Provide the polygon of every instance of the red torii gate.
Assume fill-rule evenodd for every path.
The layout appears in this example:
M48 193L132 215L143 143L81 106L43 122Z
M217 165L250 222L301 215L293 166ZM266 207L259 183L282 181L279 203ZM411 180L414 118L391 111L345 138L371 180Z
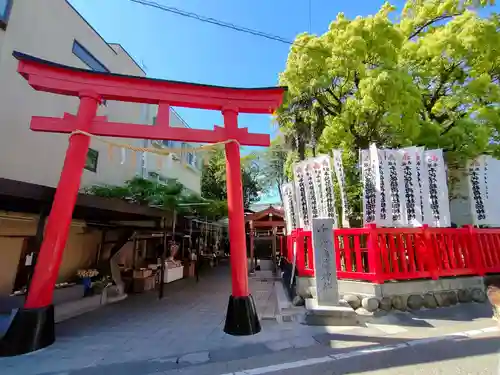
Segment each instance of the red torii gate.
M88 136L72 132L79 130L100 136L193 142L198 143L213 143L233 140L225 145L227 174L227 192L229 224L232 291L229 301L224 332L234 335L248 335L258 333L261 329L252 297L249 293L248 284L244 215L241 176L240 145L259 146L270 146L269 134L250 134L247 128L238 128L238 113L270 114L280 105L286 88L281 87L248 89L222 87L97 72L65 66L14 51L13 56L19 60L18 71L35 90L64 95L79 97L80 103L77 115L64 114L64 118L32 117L31 130L44 132L71 133L63 167L27 298L24 307L17 312L0 346L1 355L17 355L45 347L55 342L53 292L66 242L90 141ZM96 116L98 107L102 100L111 100L159 105L156 126L111 122ZM204 130L169 127L170 106L196 108L223 111L224 127L215 126L213 130Z

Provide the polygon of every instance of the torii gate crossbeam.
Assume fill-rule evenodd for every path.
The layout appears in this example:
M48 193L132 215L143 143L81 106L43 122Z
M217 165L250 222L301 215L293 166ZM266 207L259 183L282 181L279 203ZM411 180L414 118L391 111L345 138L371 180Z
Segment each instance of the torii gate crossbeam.
M79 97L80 103L77 115L64 114L63 118L33 117L31 123L32 131L70 133L79 130L101 136L208 143L234 140L225 144L227 175L227 188L232 286L232 292L229 301L224 332L234 335L248 335L257 333L261 330L252 296L249 292L241 174L240 145L269 146L270 138L268 134L252 134L245 128L238 128L238 113L271 113L281 104L286 88L281 87L250 89L221 87L89 71L58 64L14 51L13 56L19 60L18 71L35 90L64 95ZM63 167L29 291L24 307L18 310L7 332L0 343L0 355L15 355L30 352L50 345L55 341L54 322L53 292L68 234L90 141L88 136L77 133L71 135ZM97 116L97 109L102 100L112 100L159 105L156 126L110 122L105 118ZM169 127L170 106L197 108L222 111L224 119L224 127L215 126L214 130L204 130Z

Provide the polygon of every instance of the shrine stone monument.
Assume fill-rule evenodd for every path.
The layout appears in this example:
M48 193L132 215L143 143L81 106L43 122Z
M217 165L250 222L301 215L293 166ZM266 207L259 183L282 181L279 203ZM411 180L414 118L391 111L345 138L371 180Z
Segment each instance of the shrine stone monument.
M333 229L334 219L330 218L314 218L312 221L312 239L314 256L316 287L316 299L307 299L306 302L307 313L305 319L306 324L313 325L349 326L358 324L357 313L349 306L341 305L339 301L338 282L336 268L336 257L333 234Z

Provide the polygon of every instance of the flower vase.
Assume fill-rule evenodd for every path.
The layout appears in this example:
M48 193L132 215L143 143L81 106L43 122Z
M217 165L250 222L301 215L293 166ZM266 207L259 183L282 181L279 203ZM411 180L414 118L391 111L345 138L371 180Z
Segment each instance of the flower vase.
M82 282L83 280L84 292L84 296L88 296L90 294L91 288L91 283L92 285L91 278L89 277L83 277Z

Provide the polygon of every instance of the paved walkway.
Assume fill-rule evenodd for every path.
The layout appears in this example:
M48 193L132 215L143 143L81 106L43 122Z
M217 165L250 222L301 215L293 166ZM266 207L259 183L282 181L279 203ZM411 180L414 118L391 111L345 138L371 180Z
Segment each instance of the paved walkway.
M274 320L269 320L275 308L272 297L273 281L261 282L251 278L250 287L256 299L257 308L261 315L262 332L254 336L234 337L223 333L226 309L231 287L228 265L205 271L198 284L190 278L166 285L165 298L159 301L156 293L137 295L131 295L128 299L56 325L57 339L55 344L43 350L14 358L0 358L0 375L131 375L152 373L190 367L205 363L227 363L245 358L259 362L258 358L278 352L293 350L318 352L332 347L342 350L351 350L355 348L401 340L406 340L443 334L453 330L467 330L474 321L474 329L491 325L491 311L487 305L470 304L432 311L422 311L412 314L396 314L383 319L380 324L363 327L311 327L292 322L279 324Z
M228 348L238 348L238 350L269 351L265 346L248 350L247 345L297 337L301 335L302 329L295 331L292 326L284 327L269 319L275 310L267 308L272 300L271 291L273 287L272 281L262 282L251 280L250 286L256 300L257 308L262 318L263 331L257 335L246 337L236 337L225 334L223 330L227 305L231 289L229 265L221 265L202 274L198 283L191 279L186 279L166 285L164 297L161 301L157 299L157 293L131 295L125 300L61 323L56 325L56 343L48 348L20 357L0 359L1 375L20 374L26 375L37 374L56 374L90 367L122 363L125 359L130 364L139 361L157 360L167 362L185 362L191 364L208 360L209 350L216 356L219 349L219 357L224 357Z

